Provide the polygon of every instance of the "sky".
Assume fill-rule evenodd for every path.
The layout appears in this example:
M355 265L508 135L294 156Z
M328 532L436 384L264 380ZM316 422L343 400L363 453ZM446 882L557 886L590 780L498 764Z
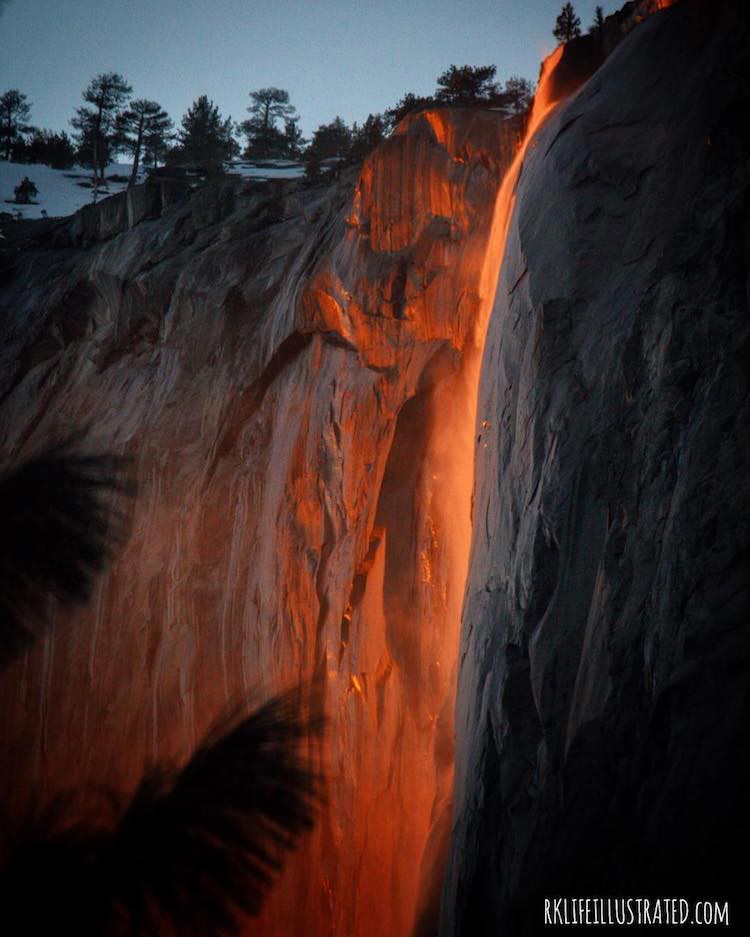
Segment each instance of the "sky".
M133 87L133 96L157 100L177 122L197 96L207 93L224 115L238 121L246 118L250 91L273 85L288 90L305 135L339 115L349 124L393 105L408 91L424 95L434 92L436 77L451 64L496 65L500 81L514 74L536 80L541 59L555 47L551 30L563 0L264 0L0 0L0 94L13 87L25 93L32 104L31 122L37 126L70 131L69 120L81 100L81 92L96 73L118 70ZM579 0L574 4L585 30L592 22L595 0ZM601 0L605 15L620 7L620 0Z

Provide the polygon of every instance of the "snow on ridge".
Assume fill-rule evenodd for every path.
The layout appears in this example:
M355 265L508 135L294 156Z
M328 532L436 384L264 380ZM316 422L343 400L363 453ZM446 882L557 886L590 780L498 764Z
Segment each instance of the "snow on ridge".
M26 219L43 217L43 213L50 217L63 217L71 214L92 201L91 171L78 166L63 170L57 169L41 164L26 164L0 161L0 212L8 212ZM132 166L127 164L114 163L107 166L105 177L120 176L124 181L107 180L107 187L99 189L98 200L126 189ZM14 188L20 184L24 177L28 177L37 186L38 194L34 199L37 204L19 205L14 202Z
M7 212L28 219L44 217L64 217L72 214L92 201L91 170L76 166L65 170L55 169L42 164L24 164L0 160L0 212ZM263 180L301 178L305 169L300 163L287 160L265 160L256 162L239 160L227 165L227 170L248 179ZM126 189L132 166L126 163L112 163L106 168L107 187L99 190L97 201ZM37 185L38 193L34 200L37 204L19 205L14 202L14 188L20 184L25 176ZM112 181L111 176L121 177L121 181Z

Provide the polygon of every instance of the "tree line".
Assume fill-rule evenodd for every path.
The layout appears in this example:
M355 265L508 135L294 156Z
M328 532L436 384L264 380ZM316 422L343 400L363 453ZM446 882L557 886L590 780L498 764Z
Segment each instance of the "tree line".
M392 107L381 113L370 114L362 124L349 125L340 117L318 127L307 141L299 128L299 118L286 90L270 86L249 92L248 118L238 123L222 115L217 105L206 95L199 96L183 115L178 129L158 101L132 97L132 87L119 72L105 72L94 77L82 93L83 101L70 121L74 135L32 127L30 123L31 106L26 95L14 88L0 95L0 153L3 158L25 163L42 162L57 168L68 168L77 162L92 169L95 185L103 181L106 167L119 152L132 160L130 183L134 184L142 167L155 169L161 165L193 166L208 174L221 171L224 163L241 155L250 160L277 159L304 160L308 178L317 178L327 166L360 162L407 114L432 107L469 105L491 107L509 116L523 114L530 106L535 88L529 80L513 74L502 85L496 81L496 66L452 65L437 77L435 94L427 97L408 92ZM556 20L552 34L562 43L581 35L580 20L570 2L566 2ZM590 32L604 29L603 9L598 5Z
M131 185L143 166L154 169L161 165L193 165L207 172L218 171L225 162L240 156L252 160L275 159L304 160L313 176L326 160L361 161L408 112L434 106L476 104L495 107L509 114L522 113L533 99L533 84L517 75L508 79L502 87L494 83L495 66L452 66L438 77L436 95L427 98L409 93L384 113L370 114L362 124L347 125L338 115L332 122L320 125L308 140L303 137L295 109L286 90L270 86L250 92L249 117L239 123L222 115L217 105L205 95L198 96L183 116L178 129L158 101L130 97L132 88L122 75L113 71L96 75L82 93L83 101L70 121L74 135L37 128L30 124L31 105L26 95L14 88L0 95L0 153L4 159L25 163L39 162L66 169L76 163L91 168L96 182L103 182L106 168L119 152L132 160Z

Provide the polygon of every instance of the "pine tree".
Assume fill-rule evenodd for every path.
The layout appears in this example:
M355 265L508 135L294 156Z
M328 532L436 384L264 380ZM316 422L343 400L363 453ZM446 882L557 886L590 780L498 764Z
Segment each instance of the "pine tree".
M296 109L290 103L288 91L273 87L249 93L253 103L248 109L251 114L259 119L263 127L275 125L276 121L281 119L285 120L294 116Z
M295 108L291 105L288 92L273 86L249 93L253 104L247 109L252 116L240 125L241 131L247 136L248 142L245 154L250 158L257 157L263 158L290 155L286 150L287 139L284 131L280 131L279 124L283 123L285 128L288 121L295 119Z
M338 115L332 122L319 126L314 133L310 146L316 150L321 159L345 158L348 154L352 143L352 131Z
M314 133L311 141L304 155L307 180L314 180L320 176L325 160L342 162L350 156L353 140L353 132L338 115L332 122L319 126Z
M553 30L553 34L559 43L564 43L581 35L581 23L580 19L576 14L572 3L566 2L563 6L556 20L556 24Z
M76 157L76 151L69 137L64 132L58 133L44 129L34 129L30 137L25 141L20 139L13 147L12 160L19 162L45 164L57 169L67 169L74 165Z
M138 99L130 102L128 108L119 115L117 122L118 147L133 156L133 165L129 185L134 185L136 181L142 153L148 136L157 131L168 133L172 127L172 122L168 115L157 102L143 99Z
M605 19L604 17L603 8L598 4L595 8L595 14L594 21L589 30L590 33L597 33L601 36L604 26Z
M166 160L170 149L170 144L174 139L172 119L165 126L152 125L144 137L144 164L155 170L158 165Z
M146 135L143 141L143 164L153 169L158 168L159 164L164 162L167 158L171 141L175 138L171 131L173 126L171 119L170 126L161 130L157 128L152 128Z
M79 150L84 160L93 166L95 185L98 178L103 181L105 169L113 147L116 142L116 119L132 90L130 86L121 75L115 72L98 74L83 91L83 98L90 105L77 108L75 117L71 119L71 123L78 133Z
M507 79L502 95L508 110L513 114L519 114L525 112L530 108L533 101L534 93L534 86L532 82L525 78L513 75Z
M353 140L348 157L350 162L357 163L363 160L386 137L386 123L381 114L369 114L364 124L358 129L355 123L352 133Z
M10 161L12 148L20 139L22 134L32 129L27 123L30 115L30 105L26 96L17 89L11 89L0 96L0 145L5 159Z
M299 127L297 118L290 118L285 121L285 128L284 132L286 153L284 154L292 159L298 159L302 154L306 141Z
M453 104L458 103L468 103L481 99L488 99L496 92L497 88L493 80L496 72L495 66L484 66L474 67L467 65L459 67L452 65L437 78L437 85L436 98L440 101Z
M206 95L201 95L191 106L181 120L182 128L179 134L179 147L182 158L197 165L202 169L210 173L220 170L224 161L230 158L236 144L232 137L232 118L223 119L218 108Z

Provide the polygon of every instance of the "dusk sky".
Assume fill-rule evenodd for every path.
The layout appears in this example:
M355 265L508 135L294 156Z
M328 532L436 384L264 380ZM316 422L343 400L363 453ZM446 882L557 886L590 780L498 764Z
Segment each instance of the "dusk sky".
M132 85L134 96L156 99L177 122L197 95L206 94L218 104L223 115L244 120L251 90L272 85L288 89L306 137L320 124L339 115L350 123L393 105L405 92L433 93L437 75L451 64L496 65L501 81L513 73L536 80L540 59L555 47L551 31L563 0L379 0L375 2L271 0L0 0L0 93L17 87L32 101L32 122L37 126L70 131L69 120L89 79L101 71L120 71ZM575 5L585 30L592 23L595 0L579 0ZM603 0L605 14L617 9L621 3Z

